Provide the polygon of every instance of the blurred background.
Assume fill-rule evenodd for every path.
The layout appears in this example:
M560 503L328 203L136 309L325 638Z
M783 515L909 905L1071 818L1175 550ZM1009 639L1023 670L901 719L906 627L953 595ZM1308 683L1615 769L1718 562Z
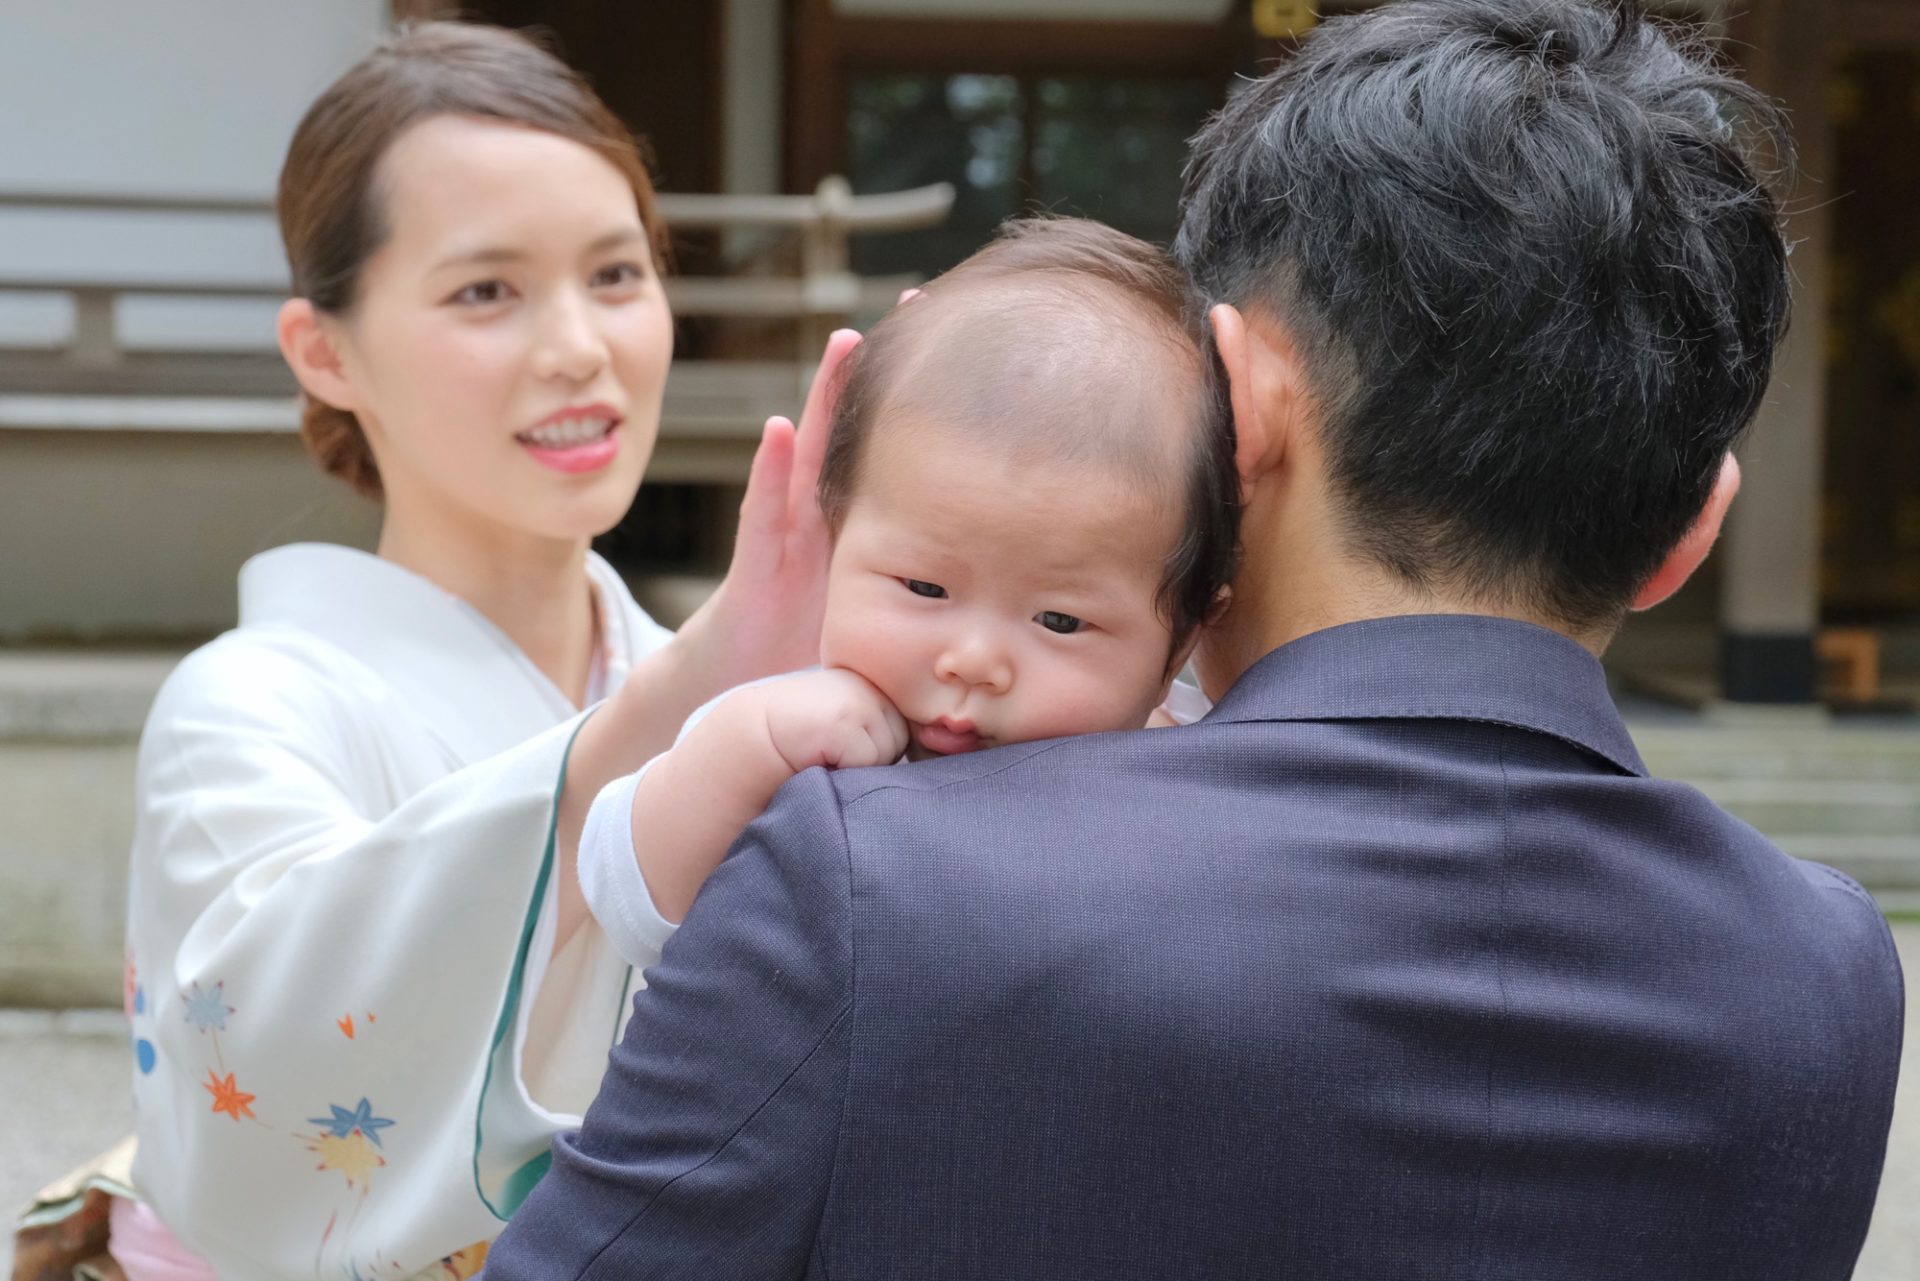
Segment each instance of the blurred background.
M373 543L377 512L318 474L297 441L294 385L274 350L272 318L286 282L270 201L285 144L308 101L398 20L454 15L539 29L651 146L676 247L678 347L657 456L634 509L601 547L660 617L684 616L724 566L750 446L767 414L795 412L825 333L872 320L906 285L954 264L1011 214L1033 209L1086 214L1163 243L1174 230L1185 141L1242 77L1260 74L1317 22L1388 0L397 0L99 0L55 6L0 0L0 815L0 1167L0 1199L12 1203L90 1149L73 1124L111 1138L126 1124L116 1018L84 1011L117 1005L134 742L154 688L180 654L233 623L235 574L247 555L292 540ZM1679 599L1631 624L1607 660L1637 739L1657 773L1690 780L1791 850L1850 870L1881 897L1910 963L1920 957L1920 192L1920 0L1672 0L1652 6L1666 19L1696 28L1791 110L1802 159L1791 202L1799 313L1764 416L1744 455L1748 480L1721 548ZM1908 1106L1862 1278L1920 1278L1920 1137Z

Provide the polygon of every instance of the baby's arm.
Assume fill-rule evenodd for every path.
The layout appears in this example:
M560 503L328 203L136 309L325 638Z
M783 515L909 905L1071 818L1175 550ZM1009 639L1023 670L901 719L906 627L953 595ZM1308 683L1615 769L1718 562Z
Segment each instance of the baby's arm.
M630 828L641 872L659 915L670 923L682 920L699 888L749 822L760 814L787 779L813 765L847 768L894 763L907 747L907 730L901 714L864 678L843 669L829 669L744 688L723 700L676 745L652 762L635 787Z

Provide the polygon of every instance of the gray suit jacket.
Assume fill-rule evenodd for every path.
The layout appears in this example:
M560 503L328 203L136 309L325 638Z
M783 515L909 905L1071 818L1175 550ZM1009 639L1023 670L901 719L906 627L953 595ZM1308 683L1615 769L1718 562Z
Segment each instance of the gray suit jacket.
M1648 778L1590 655L1560 636L1511 621L1441 617L1382 620L1320 632L1269 655L1197 726L1036 743L914 766L796 777L741 839L654 970L582 1133L557 1142L554 1167L495 1247L487 1277L1210 1278L1841 1281L1852 1271L1881 1169L1899 1054L1902 984L1885 922L1861 888L1831 869L1791 859L1687 787Z

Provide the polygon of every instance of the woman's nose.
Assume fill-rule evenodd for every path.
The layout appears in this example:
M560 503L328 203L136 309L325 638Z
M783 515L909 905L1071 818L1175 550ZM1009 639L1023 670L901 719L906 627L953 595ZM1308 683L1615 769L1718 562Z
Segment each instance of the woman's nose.
M943 648L935 664L935 674L941 680L984 689L994 693L1005 693L1011 686L1013 675L1011 663L1004 647L996 644L990 636L974 633L960 638Z
M590 382L607 363L607 346L592 314L592 302L564 293L544 309L534 357L536 373L539 377L579 384Z

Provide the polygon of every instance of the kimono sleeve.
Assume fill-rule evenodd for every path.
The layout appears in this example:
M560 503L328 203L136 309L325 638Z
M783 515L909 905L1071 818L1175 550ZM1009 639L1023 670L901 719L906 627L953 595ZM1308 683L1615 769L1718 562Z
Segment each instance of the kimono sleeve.
M540 1106L525 1087L520 1045L531 995L551 946L555 802L578 717L464 769L384 729L378 687L317 665L308 654L255 643L217 645L189 660L161 693L142 743L129 924L140 1147L135 1179L169 1225L224 1276L406 1275L493 1235L545 1169L549 1137L578 1118ZM627 970L606 952L570 1019L598 1039L594 1075L618 1025Z
M851 854L838 794L827 771L812 768L789 781L743 834L702 890L636 999L629 1033L612 1054L606 1079L578 1134L560 1136L552 1171L495 1244L485 1275L493 1281L721 1277L743 1281L816 1275L822 1221L831 1191L852 1052L855 955Z

